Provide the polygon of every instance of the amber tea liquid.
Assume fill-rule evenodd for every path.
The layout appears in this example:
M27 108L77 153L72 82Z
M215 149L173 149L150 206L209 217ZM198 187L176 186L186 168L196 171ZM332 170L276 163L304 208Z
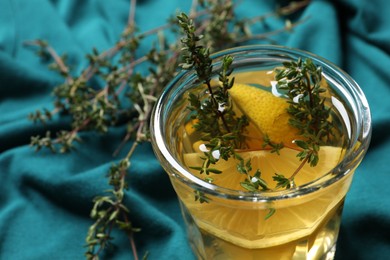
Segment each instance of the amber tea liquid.
M209 203L201 203L194 199L194 189L172 178L172 182L180 201L183 216L187 225L188 236L191 244L199 259L332 259L338 234L344 199L352 179L351 173L335 184L298 197L288 198L273 201L250 201L236 200L208 194ZM246 191L238 184L246 178L235 170L237 161L232 161L217 163L216 168L222 170L222 174L201 175L187 167L200 165L202 153L199 148L202 144L198 133L191 127L192 123L185 108L187 102L183 100L183 108L172 114L171 122L175 122L177 129L177 156L182 159L182 164L198 178L212 177L214 185L228 189ZM331 178L333 173L328 173L342 160L344 151L343 147L348 141L348 130L344 123L348 113L341 100L334 93L330 92L327 99L328 105L333 111L332 115L336 126L335 136L336 140L331 144L321 148L320 165L313 168L306 164L296 178L297 185L301 186L316 180L326 174ZM262 147L262 133L251 123L247 133L248 151L242 151L242 157L251 158L254 169L259 168L262 172L262 176L268 184L273 185L272 175L276 172L282 172L287 176L300 165L300 161L296 157L297 150L293 146L282 149L280 155L272 154ZM244 82L271 93L273 76L267 71L235 74L237 82ZM275 213L271 217L265 218L271 209L275 209Z

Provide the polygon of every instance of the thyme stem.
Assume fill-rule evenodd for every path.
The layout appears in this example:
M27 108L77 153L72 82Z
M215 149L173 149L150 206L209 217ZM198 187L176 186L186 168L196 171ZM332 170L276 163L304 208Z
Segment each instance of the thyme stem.
M295 177L307 162L312 154L312 152L310 152L301 162L299 166L289 178L291 182L292 181L293 181Z

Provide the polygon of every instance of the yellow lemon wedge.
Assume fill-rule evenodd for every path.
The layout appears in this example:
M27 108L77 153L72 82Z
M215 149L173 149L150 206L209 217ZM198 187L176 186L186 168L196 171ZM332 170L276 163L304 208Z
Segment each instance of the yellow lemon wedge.
M229 91L230 94L234 102L241 110L258 128L263 134L267 134L272 141L278 143L282 142L287 146L291 146L294 139L297 139L298 134L298 130L288 124L290 116L287 112L288 104L286 99L280 98L275 96L271 93L256 87L244 84L235 84Z

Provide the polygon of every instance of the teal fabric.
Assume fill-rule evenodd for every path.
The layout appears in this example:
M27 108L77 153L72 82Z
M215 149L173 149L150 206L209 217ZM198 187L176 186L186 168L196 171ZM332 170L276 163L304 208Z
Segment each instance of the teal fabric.
M62 155L52 154L47 150L36 154L29 146L30 135L46 133L43 126L33 124L26 119L28 113L44 107L51 108L51 90L62 79L48 70L29 48L23 46L24 40L45 39L60 53L67 53L70 61L77 70L85 65L84 54L95 47L103 51L114 44L127 21L129 3L125 0L109 1L87 0L0 0L0 10L0 259L83 259L85 234L91 222L89 215L92 198L107 187L105 175L113 160L112 153L117 147L125 132L124 126L114 127L109 135L83 134L84 142L74 153ZM273 37L280 44L307 50L322 56L338 65L350 74L360 85L366 94L372 110L373 130L372 144L366 158L357 170L350 192L347 197L336 255L336 259L390 259L390 171L388 166L390 150L390 91L390 6L387 0L345 0L325 1L313 0L296 18L308 18L305 23L296 28L292 34L284 34ZM130 210L133 223L143 229L135 237L140 257L148 250L150 259L194 259L186 238L177 200L166 175L155 158L149 144L143 144L134 156L129 180L131 185L126 195L126 202ZM171 0L167 1L138 0L136 20L142 31L151 29L161 24L178 9L189 11L190 1ZM273 10L278 1L261 1L243 0L237 10L237 15L250 17ZM104 255L102 259L132 259L131 251L126 237L118 231L115 235L115 247ZM53 130L66 126L67 118L57 118L46 127ZM277 28L283 25L281 21L273 19L266 25L271 28ZM150 47L150 41L142 44L141 50Z

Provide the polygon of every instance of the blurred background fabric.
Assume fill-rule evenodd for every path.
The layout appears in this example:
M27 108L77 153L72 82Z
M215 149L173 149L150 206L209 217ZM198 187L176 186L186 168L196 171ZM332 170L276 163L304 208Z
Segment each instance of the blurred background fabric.
M83 142L74 152L66 154L54 154L46 150L37 153L29 146L30 136L45 133L47 127L52 130L60 129L70 123L67 118L56 118L45 126L27 121L27 114L41 108L53 108L51 90L63 80L54 72L47 69L47 64L37 57L32 49L23 45L25 41L40 39L46 40L60 53L67 53L69 62L79 70L86 65L85 53L90 53L94 47L102 51L114 45L126 24L129 10L129 1L123 0L110 1L96 0L0 0L0 259L8 260L29 259L83 259L86 232L92 223L89 214L92 204L92 198L108 188L105 176L114 158L112 154L120 143L126 131L125 126L113 127L107 135L83 133ZM363 89L371 107L373 127L373 135L370 149L355 175L351 189L346 199L335 259L390 259L390 253L390 81L390 6L387 0L314 0L293 18L306 20L290 33L283 33L273 37L276 43L309 51L330 60L351 75ZM194 259L186 238L178 202L167 177L154 156L150 144L142 144L133 158L129 177L130 187L126 194L126 204L130 209L131 221L143 231L134 235L140 257L149 251L149 259ZM178 10L188 12L192 1L172 0L167 1L147 0L138 0L136 12L136 21L141 31L149 30L165 23L168 18ZM241 17L252 17L275 10L277 4L285 4L289 1L264 1L242 0L236 9L237 15ZM127 237L120 232L114 231L114 246L103 255L101 259L133 259ZM268 23L269 28L281 28L284 20L273 18ZM145 40L141 46L141 51L151 47L150 40Z

